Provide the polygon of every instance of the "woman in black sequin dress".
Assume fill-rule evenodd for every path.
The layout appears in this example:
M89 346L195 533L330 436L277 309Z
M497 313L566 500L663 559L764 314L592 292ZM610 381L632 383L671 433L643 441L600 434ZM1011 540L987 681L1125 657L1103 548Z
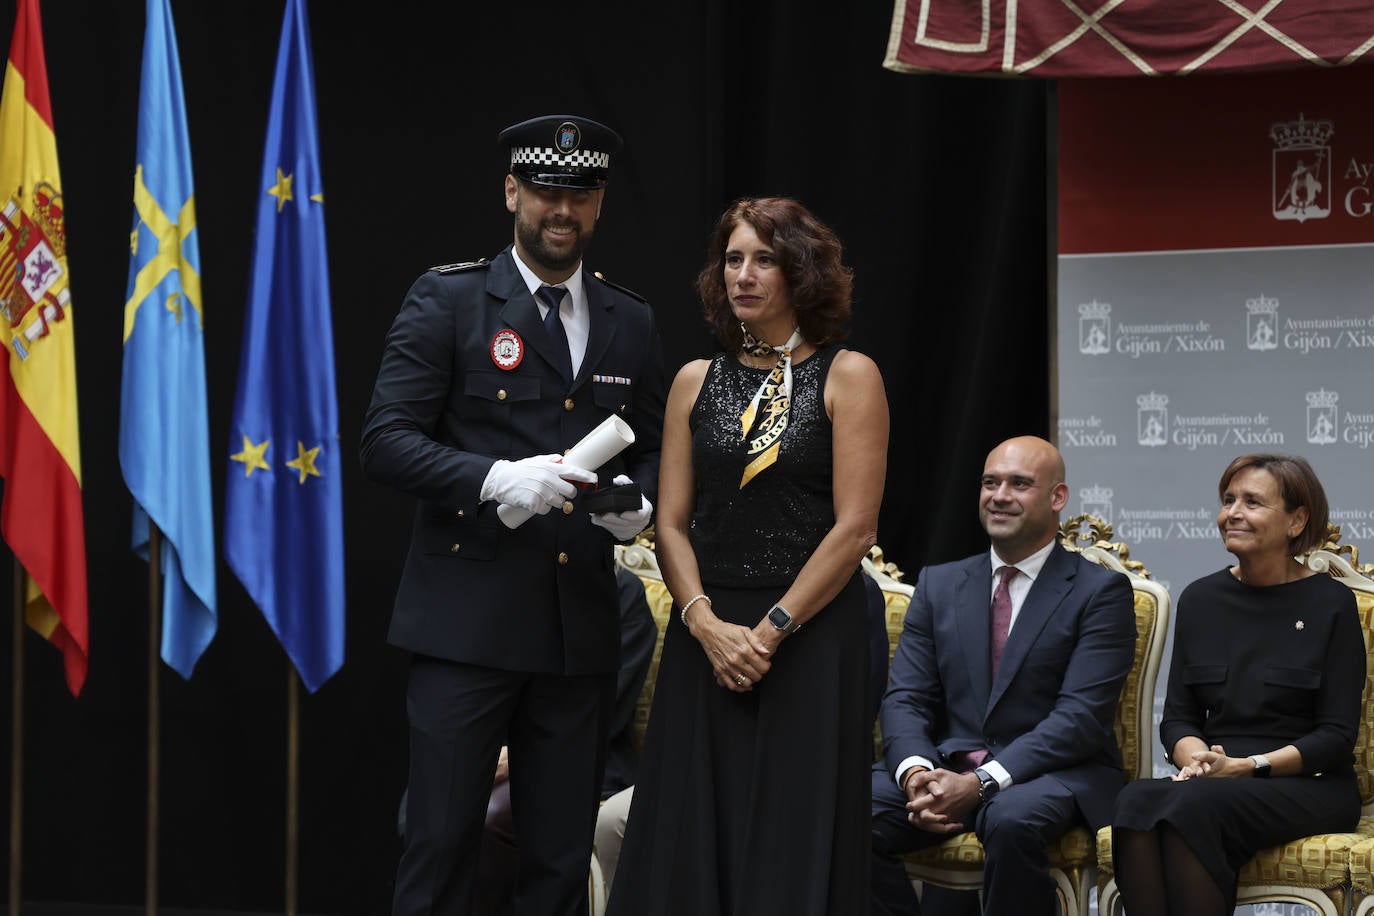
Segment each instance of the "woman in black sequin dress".
M836 236L795 200L773 198L737 201L719 220L697 288L724 352L686 365L675 379L667 407L656 528L659 560L679 614L667 632L640 772L607 916L851 916L868 912L870 719L867 707L867 626L860 560L874 543L887 452L888 412L881 376L871 359L836 345L849 314L851 279Z

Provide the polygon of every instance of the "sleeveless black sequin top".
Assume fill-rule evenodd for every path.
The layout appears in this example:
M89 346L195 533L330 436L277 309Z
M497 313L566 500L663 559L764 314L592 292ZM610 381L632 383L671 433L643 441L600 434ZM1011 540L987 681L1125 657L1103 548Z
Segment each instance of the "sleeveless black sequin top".
M740 418L770 370L744 367L735 356L721 353L712 360L689 418L695 485L695 503L690 534L703 584L727 587L768 587L789 585L834 523L832 475L832 426L823 402L824 383L839 346L831 344L792 366L793 386L787 428L780 441L779 460L756 475L742 490L739 486L746 460Z

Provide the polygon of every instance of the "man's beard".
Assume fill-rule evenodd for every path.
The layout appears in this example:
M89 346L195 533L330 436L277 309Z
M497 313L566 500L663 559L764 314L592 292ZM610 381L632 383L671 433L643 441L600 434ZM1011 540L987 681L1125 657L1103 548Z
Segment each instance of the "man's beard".
M546 242L542 233L543 224L531 224L522 217L522 208L517 207L516 218L516 235L523 251L544 268L553 271L569 270L578 264L590 243L593 233L591 228L584 230L571 221L567 224L574 228L571 246L565 251L552 249Z

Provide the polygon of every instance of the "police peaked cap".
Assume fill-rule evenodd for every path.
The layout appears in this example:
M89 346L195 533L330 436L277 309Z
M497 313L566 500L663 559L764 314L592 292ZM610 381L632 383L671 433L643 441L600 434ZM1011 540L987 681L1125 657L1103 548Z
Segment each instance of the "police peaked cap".
M529 183L554 187L593 190L604 187L608 180L610 155L619 151L623 141L616 132L599 122L571 115L550 115L530 119L508 127L500 132L498 142L510 149L510 173Z

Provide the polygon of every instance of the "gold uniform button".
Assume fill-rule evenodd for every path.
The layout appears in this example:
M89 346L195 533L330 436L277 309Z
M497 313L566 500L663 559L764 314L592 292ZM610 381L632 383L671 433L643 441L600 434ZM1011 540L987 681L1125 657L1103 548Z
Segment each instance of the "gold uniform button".
M506 389L500 389L497 393L498 400L503 400L507 399L508 395Z
M460 544L456 543L451 545L450 550L451 553L458 553L460 550Z
M562 506L562 510L565 515L573 513L574 505L572 501L565 501Z
M559 565L566 565L569 561L569 555L565 552L560 552L558 555L558 561Z
M564 402L565 411L572 411L575 406L573 398L567 398Z

